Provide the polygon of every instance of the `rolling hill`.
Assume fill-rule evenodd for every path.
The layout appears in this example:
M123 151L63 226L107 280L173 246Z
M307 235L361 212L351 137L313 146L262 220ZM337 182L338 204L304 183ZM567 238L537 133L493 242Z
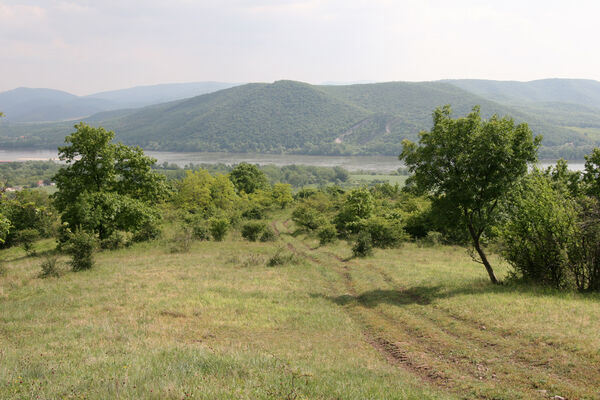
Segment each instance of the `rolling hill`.
M508 104L547 103L565 103L576 104L600 110L600 82L592 80L576 79L545 79L526 82L510 81L478 80L465 79L461 80L449 80L443 81L490 100Z
M450 82L396 82L348 85L313 85L292 81L278 81L271 84L255 83L238 86L191 98L134 109L119 110L100 113L83 120L116 131L118 140L153 150L255 152L313 154L370 154L395 155L400 151L402 138L416 139L419 131L431 127L431 112L440 105L451 104L456 115L465 115L476 105L480 105L485 118L493 114L510 115L518 122L527 121L536 134L544 135L544 147L541 157L554 158L560 156L572 159L580 158L600 141L600 113L595 108L572 103L530 102L522 106L490 100L462 89ZM16 147L30 146L52 148L62 143L64 136L72 130L73 122L48 124L4 124L0 126L0 145Z
M183 83L143 86L93 94L86 96L77 96L60 90L28 88L23 87L0 93L0 108L11 122L48 122L79 119L104 111L128 108L136 108L196 96L234 86L236 84L213 82L198 82L196 83Z

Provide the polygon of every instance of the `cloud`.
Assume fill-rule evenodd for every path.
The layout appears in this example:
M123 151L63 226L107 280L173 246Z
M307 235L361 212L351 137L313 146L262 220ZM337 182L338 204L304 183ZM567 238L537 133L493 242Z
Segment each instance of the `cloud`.
M591 51L600 32L595 20L600 11L600 6L589 0L566 5L560 0L535 1L427 0L172 0L168 2L156 0L32 0L12 1L0 0L0 61L3 71L0 75L0 91L19 86L50 86L82 93L133 85L177 81L219 80L224 81L270 81L282 78L304 80L309 82L371 80L429 80L450 77L471 77L501 79L528 79L552 76L600 78L600 56Z

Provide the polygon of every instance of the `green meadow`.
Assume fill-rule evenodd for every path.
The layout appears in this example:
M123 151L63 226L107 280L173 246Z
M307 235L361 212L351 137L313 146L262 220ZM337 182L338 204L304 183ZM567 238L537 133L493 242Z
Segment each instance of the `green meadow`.
M231 232L224 242L194 241L189 252L171 253L169 243L172 233L167 229L162 239L136 244L127 249L98 252L94 269L71 273L66 257L59 259L60 277L39 278L40 264L54 246L52 239L35 243L36 256L27 256L19 247L0 251L4 264L0 281L0 398L79 399L133 398L176 399L447 399L468 398L508 399L565 397L571 399L598 399L600 383L600 310L597 296L518 285L491 285L482 266L472 261L464 248L451 246L423 246L410 242L397 249L377 250L372 257L356 259L345 241L320 247L317 240L298 234L287 212L280 212L270 221L278 239L265 243L244 241L237 232ZM502 279L509 270L497 257L491 257ZM284 262L268 267L276 254Z

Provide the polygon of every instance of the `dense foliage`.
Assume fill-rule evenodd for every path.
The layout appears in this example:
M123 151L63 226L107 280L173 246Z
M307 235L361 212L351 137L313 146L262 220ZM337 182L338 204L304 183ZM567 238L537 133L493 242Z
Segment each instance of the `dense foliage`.
M509 192L521 176L526 174L528 165L536 161L536 151L542 137L534 138L527 124L516 125L512 119L493 116L488 120L482 120L478 106L466 117L455 119L451 118L451 110L449 106L436 109L433 115L433 129L421 132L418 145L407 140L403 144L404 148L401 157L414 175L410 177L408 183L414 185L415 189L423 193L428 193L439 210L460 220L465 224L471 237L473 245L486 269L492 282L497 283L497 279L481 245L481 238L485 231L493 224L497 214L499 202L504 195Z
M155 206L167 197L167 190L164 177L150 170L155 160L145 156L140 148L132 148L119 143L111 143L115 133L100 128L96 128L83 124L77 124L75 132L65 138L67 145L59 148L59 158L67 164L61 168L54 177L58 191L53 195L54 203L67 229L80 229L97 234L102 241L116 231L143 232L150 226L155 226L159 215Z

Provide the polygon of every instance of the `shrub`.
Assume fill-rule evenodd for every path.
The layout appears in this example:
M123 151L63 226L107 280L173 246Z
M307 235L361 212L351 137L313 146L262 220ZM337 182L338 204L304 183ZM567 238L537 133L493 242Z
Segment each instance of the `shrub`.
M211 235L209 226L206 220L196 217L191 219L188 223L189 228L191 229L192 235L194 239L203 241L206 240L210 240Z
M142 242L151 240L159 238L161 235L161 230L159 225L156 220L151 220L142 225L138 230L134 232L131 238L132 242Z
M293 211L292 216L292 220L301 227L311 231L316 229L324 224L325 220L319 212L313 208L306 205L300 205Z
M248 209L244 210L242 214L242 217L246 219L260 220L265 218L265 213L264 208L258 205L251 205Z
M28 255L33 255L36 253L33 249L33 245L39 237L39 233L36 229L28 228L29 229L24 229L20 231L16 234L16 238L17 242L21 245Z
M176 232L172 239L172 243L170 249L170 253L186 253L190 251L192 242L192 233L190 229L185 227Z
M276 235L274 231L268 226L266 226L263 231L261 236L260 237L260 241L263 242L268 242L275 241L276 239Z
M259 237L261 233L265 230L266 224L262 222L249 222L242 226L241 234L244 238L250 241L256 241Z
M429 231L426 236L421 239L420 244L422 244L426 246L437 246L443 243L443 234L439 232L435 231Z
M577 211L575 202L567 197L565 193L553 187L549 179L538 173L533 173L512 193L506 203L504 213L508 217L499 230L499 238L501 242L502 254L513 268L526 280L561 288L568 286L568 250L573 240L577 240L580 235L577 224Z
M384 248L388 248L397 246L409 237L404 230L400 221L396 219L388 219L381 217L372 217L364 221L364 225L360 230L365 230L369 233L373 247Z
M371 236L368 231L361 231L358 235L356 239L355 243L352 248L353 254L356 257L365 257L372 254L373 245Z
M334 225L330 224L326 224L321 227L317 230L317 235L319 239L320 245L325 245L329 243L331 243L335 241L337 237L337 231Z
M349 192L340 210L335 218L335 223L337 228L340 233L345 234L347 230L353 233L357 233L357 223L362 219L366 219L370 217L375 207L372 195L368 190L364 188L356 189Z
M212 236L215 241L222 241L225 237L228 231L230 226L229 222L226 218L220 217L214 217L209 220L209 229Z
M120 231L114 231L105 239L101 240L100 245L102 249L114 250L122 248L127 247L131 244L133 236L130 232Z
M59 277L59 272L57 268L58 262L58 258L54 255L50 255L52 256L47 256L41 264L41 271L39 275L40 278L55 277Z
M570 241L567 251L569 259L568 268L573 278L574 283L578 290L585 291L600 291L600 204L598 200L594 198L585 198L580 201L580 208L578 225L579 231L579 237L575 240Z
M97 237L93 234L77 228L77 230L69 235L69 239L66 245L66 252L72 256L71 264L73 271L79 271L91 268L94 264L94 260L93 258L94 252L97 247Z
M267 261L267 266L270 267L286 265L291 264L296 264L298 261L298 257L294 254L290 252L285 251L284 249L280 247L276 251L274 255Z

